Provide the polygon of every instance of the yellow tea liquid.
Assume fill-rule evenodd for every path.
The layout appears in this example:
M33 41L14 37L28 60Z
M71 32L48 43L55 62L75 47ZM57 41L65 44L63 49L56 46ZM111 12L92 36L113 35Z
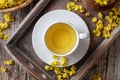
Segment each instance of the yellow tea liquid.
M57 54L65 54L72 50L74 47L76 43L76 33L74 29L69 25L65 23L59 22L60 23L56 23L51 26L50 27L47 31L45 35L45 42L48 48L48 49Z

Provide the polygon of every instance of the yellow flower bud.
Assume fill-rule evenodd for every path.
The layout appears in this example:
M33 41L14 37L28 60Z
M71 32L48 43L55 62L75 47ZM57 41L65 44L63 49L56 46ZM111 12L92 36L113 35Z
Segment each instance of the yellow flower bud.
M7 60L3 62L5 63L3 64L12 65L14 63L13 60Z
M98 14L98 17L101 19L103 19L103 15L100 11Z
M4 35L3 40L8 40L9 36L8 35Z
M95 22L93 23L97 22L97 18L95 17L93 17L92 20L92 22Z
M7 72L7 68L3 67L1 67L0 70L3 72Z
M48 65L45 65L45 70L49 71L54 69L53 68L53 67Z
M61 76L65 79L68 79L69 77L70 76L66 73L63 73L63 76Z
M57 60L55 60L51 62L51 65L55 67L60 65L60 62Z
M88 13L84 14L88 17L90 16L90 12L86 12Z
M10 13L8 13L3 16L3 17L6 22L13 22L14 20L13 15L12 17Z

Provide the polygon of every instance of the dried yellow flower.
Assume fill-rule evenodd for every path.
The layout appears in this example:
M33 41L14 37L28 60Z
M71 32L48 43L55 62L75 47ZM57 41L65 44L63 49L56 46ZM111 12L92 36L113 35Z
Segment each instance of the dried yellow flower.
M79 10L79 6L78 5L74 5L74 10L77 11Z
M98 12L98 18L97 17L93 17L91 20L91 22L95 23L96 28L93 30L93 32L95 35L96 36L101 37L101 34L104 38L108 38L109 37L112 30L114 30L114 28L116 28L120 23L120 17L119 19L120 13L120 7L115 7L113 8L109 11L107 15L105 15L106 13L104 14L102 12ZM69 1L66 6L67 9L72 11L76 11L81 13L85 13L85 17L86 16L88 17L92 15L84 9L83 5L76 2L75 1L75 0L71 0L73 1ZM94 0L96 3L103 6L103 5L107 5L110 1L111 3L111 0ZM60 63L63 65L66 65L66 62L64 61ZM106 16L104 18L104 15ZM105 23L102 22L105 21ZM98 19L100 19L99 21ZM76 0L77 1L79 0Z
M100 11L98 14L98 17L101 19L103 19L103 15Z
M100 74L97 74L93 75L93 76L92 80L102 80Z
M8 40L9 38L9 36L8 35L4 35L3 38L3 40Z
M63 68L63 72L65 73L69 73L69 70L67 68Z
M110 31L112 27L111 26L109 23L105 28L104 26L104 30L109 31Z
M103 21L102 20L98 20L96 24L96 29L101 30L103 27Z
M8 13L4 15L3 16L4 20L7 22L13 22L14 20L13 16L9 13Z
M93 17L92 20L92 22L95 22L93 23L97 22L97 18L95 17Z
M70 71L69 72L69 76L73 76L76 72L77 71L72 71L74 70Z
M19 5L25 2L27 0L0 0L0 9L2 9L14 7Z
M52 58L58 60L60 58L58 56L54 55L52 55Z
M12 65L14 63L13 60L7 60L3 62L5 63L3 64Z
M74 65L73 65L69 68L71 69L69 70L76 71L76 66Z
M114 15L113 11L110 11L109 14L110 18L111 17Z
M105 16L106 21L107 20L110 20L112 18L109 16Z
M104 30L103 31L103 37L105 38L109 38L110 36L110 31Z
M60 65L60 62L57 60L55 60L51 62L51 65L55 67Z
M112 8L112 12L113 11L115 15L120 15L120 8Z
M65 79L68 79L69 77L70 76L66 73L63 73L62 77Z
M84 14L88 17L90 16L90 12L86 12L88 13Z
M45 70L49 71L54 69L53 68L53 67L48 65L45 65Z
M68 62L67 64L67 57L63 56L65 57L61 57L61 65L63 66L67 66Z
M54 71L56 74L61 74L62 73L60 69L61 68L56 67L55 66Z
M14 21L14 18L10 14L10 13L7 13L3 15L3 17L5 21L4 22L0 21L0 39L3 39L3 40L8 40L8 38L10 36L6 35L2 32L8 28L9 28L9 22ZM2 0L1 0L2 1ZM3 1L4 1L4 0ZM0 2L1 3L1 2Z
M57 79L59 80L62 80L62 75L57 75Z
M111 1L109 0L93 0L98 4L102 5L106 5Z
M66 6L67 10L72 11L72 10L77 11L82 13L86 11L85 10L81 4L75 4L74 2L70 1L69 1Z
M67 66L68 64L69 63L62 61L64 62L61 62L62 67L63 66Z
M8 71L7 68L3 67L1 67L0 70L3 72L7 72Z
M79 9L83 9L83 8L82 4L80 4L78 5Z
M95 36L100 37L101 33L100 30L96 29L94 29L93 32L95 35Z
M62 58L61 56L61 60L67 62L68 58L67 60L67 57L63 56Z
M82 5L83 4L79 4L78 6L79 8L78 12L82 12L81 13L85 12L85 10Z
M9 26L7 22L0 22L0 29L3 30L7 29Z
M75 3L71 1L69 1L66 6L67 10L71 11L72 10L75 8Z
M52 70L51 68L51 66L47 65L45 65L45 70L49 71L53 70L51 71L54 71L55 72L57 76L57 80L61 80L68 79L76 73L76 67L77 66L73 65L70 67L63 67L65 68L61 67L52 67Z

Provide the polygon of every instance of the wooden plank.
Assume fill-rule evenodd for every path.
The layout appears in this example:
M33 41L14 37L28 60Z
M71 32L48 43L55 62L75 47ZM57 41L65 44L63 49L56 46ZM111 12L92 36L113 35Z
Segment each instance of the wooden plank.
M18 50L12 46L8 46L9 49L10 47L10 51L11 51L14 56L12 56L11 55L12 59L14 59L20 66L31 74L38 79L43 80L45 79L50 80L50 77L45 73L44 72L41 68L41 71L39 68L35 67L33 66L35 66L32 62L28 61L26 57L22 55L20 55L20 52L15 50ZM16 60L16 57L13 57L15 56L22 56L18 58L18 57L17 58ZM7 48L6 50L8 50ZM21 64L21 62L22 62L22 63ZM40 71L39 72L39 70L40 70ZM43 77L43 75L44 75L44 76Z
M37 17L36 15L38 15L43 9L45 7L50 0L40 0L35 6L32 10L24 19L19 25L11 36L10 39L5 43L8 44L14 40L15 38L16 40L19 39L20 35L24 34L25 30L29 27L30 23L32 23L35 18ZM27 26L23 28L22 26ZM19 37L17 35L19 35ZM17 37L17 38L16 38Z
M116 55L115 50L115 46L113 42L113 46L112 44L109 49L109 51L108 55L109 53L108 60L109 58L107 68L107 73L106 80L111 80L115 79L115 53Z
M0 80L20 80L33 79L31 80L35 79L34 80L36 79L27 73L25 72L27 71L23 70L22 66L21 68L15 61L15 64L10 66L6 65L5 65L2 63L6 60L12 59L11 58L8 54L6 50L4 48L4 43L7 42L0 39L0 67L3 67L1 66L6 67L7 67L8 71L8 72L5 73L0 71ZM8 28L8 29L4 31L4 33L10 35L14 32L18 25L26 16L30 11L33 6L35 5L36 1L33 1L35 2L30 5L26 7L21 9L14 12L10 12L13 16L15 18L15 22L11 22L10 24L10 28ZM0 16L0 20L3 20L3 17L2 16L6 13L1 13Z
M120 76L120 35L114 42L113 44L112 42L112 44L105 53L99 60L99 62L98 60L95 66L94 64L94 66L89 73L85 76L83 80L91 80L93 76L93 75L100 74L100 75L102 79L103 80L119 80L120 78L119 74Z
M119 73L120 69L119 70L120 66L120 61L119 63L120 59L119 56L120 58L120 47L119 49L120 45L120 36L119 36L116 41L115 44L114 42L112 46L110 46L109 53L109 59L108 63L107 72L106 80L113 80L111 79L119 80L120 77L117 75L120 75Z
M116 80L120 80L120 36L116 39L115 44L115 53L112 54L115 54L115 68L114 66L115 70L115 78Z
M88 59L82 67L83 68L79 69L79 75L78 73L75 77L75 80L78 79L83 79L84 75L90 70L97 61L104 53L106 50L107 48L108 50L108 48L112 43L119 35L120 33L119 34L120 30L120 26L118 26L112 33L110 38L109 39L105 39L100 45Z
M43 8L45 4L46 3L41 3L39 2L34 8L21 23L18 27L16 31L13 34L11 38L7 43L7 45L6 49L12 57L14 59L23 67L30 73L35 76L35 77L42 80L44 75L45 78L45 75L48 76L47 79L56 79L55 76L55 74L44 71L43 66L44 68L45 63L40 60L34 53L31 42L31 38L32 30L33 27L35 22L37 22L33 20L35 19L37 20L40 16L40 15L36 18L37 16ZM91 33L91 40L90 47L84 59L80 61L76 64L78 68L78 74L77 74L71 79L74 80L82 79L85 75L93 66L97 61L104 53L105 51L117 37L120 33L119 34L120 28L120 26L113 31L110 38L108 39L102 40L104 39L94 37ZM58 9L64 9L65 7L65 3L67 3L67 1L62 2L64 1L58 0L59 1L53 0L55 1L51 1L49 5L46 8L42 14L51 10ZM83 14L79 14L86 22L90 31L91 32L94 27L93 23L90 22L91 18L87 19L86 18ZM97 12L94 12L91 11L95 16ZM43 76L41 77L42 76L38 76L44 73ZM40 0L44 2L46 0ZM29 27L29 31L28 29ZM22 57L19 57L20 56Z
M6 66L2 63L6 60L12 59L13 60L9 55L5 49L4 50L4 46L1 42L0 45L0 67L6 67L8 70L9 71L5 73L0 71L0 80L38 80L33 77L33 76L26 72L27 71L22 68L24 67L20 67L15 61L15 64L10 66L7 66L6 64Z
M18 17L20 19L16 21L19 21L19 22L16 22L16 25L17 25L17 23L20 23L20 21L22 21L21 24L19 24L19 26L16 28L15 32L12 34L11 38L9 39L9 41L6 42L6 44L8 44L11 43L13 40L16 40L19 39L19 37L18 38L16 38L16 35L22 35L24 33L24 30L26 30L27 29L27 26L26 25L29 25L32 22L32 20L34 20L34 18L36 18L35 15L38 15L46 5L49 2L49 0L41 0L35 5L35 7L33 8L32 12L31 12L26 16L26 18L24 19L24 21L22 21L23 19L22 18L20 18L21 16L18 15L16 17ZM10 52L8 51L7 47L6 50L8 51L8 53L10 53L11 56L13 59L16 60L17 63L19 63L19 64L22 68L24 68L24 69L29 69L30 71L29 73L31 73L32 72L34 76L37 76L37 78L41 79L42 80L44 79L40 77L42 76L43 72L41 73L41 76L40 76L40 74L36 74L36 73L32 72L32 70L30 70L30 68L23 66L24 64L21 64L21 62L15 56L16 54L15 48L11 49L12 51ZM25 62L25 61L27 62L26 59L24 59L24 56L22 57L23 56L18 54L19 56L21 56L22 59L21 60L24 60L24 61L22 61L22 62ZM20 27L23 26L23 25L26 26L24 29L23 29L23 27ZM28 65L31 65L32 66L32 64L29 63ZM11 55L11 52L14 52L12 53L13 55ZM16 34L19 31L19 34ZM37 9L37 12L35 11ZM28 19L31 21L28 21ZM36 72L37 72L37 69L36 69ZM22 16L23 18L24 16ZM28 22L27 24L26 22ZM23 30L21 31L21 29ZM26 14L27 14L27 11ZM25 14L25 13L23 15ZM14 39L13 38L14 37ZM29 10L28 10L29 11ZM30 17L31 16L31 17ZM8 46L9 47L9 46ZM12 48L12 47L11 47ZM17 52L18 53L18 52ZM15 54L15 55L14 54ZM14 56L13 55L14 55ZM28 70L27 70L28 71Z

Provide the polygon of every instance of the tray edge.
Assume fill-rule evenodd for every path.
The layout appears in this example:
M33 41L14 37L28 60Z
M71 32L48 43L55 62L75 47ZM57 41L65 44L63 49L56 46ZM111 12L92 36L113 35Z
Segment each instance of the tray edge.
M119 26L113 31L112 32L111 37L108 39L103 40L103 41L94 52L89 58L86 62L87 63L83 63L85 64L80 68L78 72L80 74L76 74L74 77L74 80L82 79L85 75L94 65L97 61L104 53L105 50L106 52L106 48L107 50L112 43L120 34L119 31L120 33L120 26ZM10 51L8 47L13 40L14 42L14 39L16 36L19 30L20 31L22 27L23 25L24 27L23 23L25 24L26 22L24 22L19 25L19 29L18 27L17 29L10 39L5 45L6 50L9 52ZM27 18L26 17L25 21L28 19L28 15ZM104 48L100 48L103 46L106 46ZM29 14L29 17L31 14L33 13ZM10 54L12 54L11 52ZM92 60L92 64L91 62ZM14 55L13 56L14 58Z

